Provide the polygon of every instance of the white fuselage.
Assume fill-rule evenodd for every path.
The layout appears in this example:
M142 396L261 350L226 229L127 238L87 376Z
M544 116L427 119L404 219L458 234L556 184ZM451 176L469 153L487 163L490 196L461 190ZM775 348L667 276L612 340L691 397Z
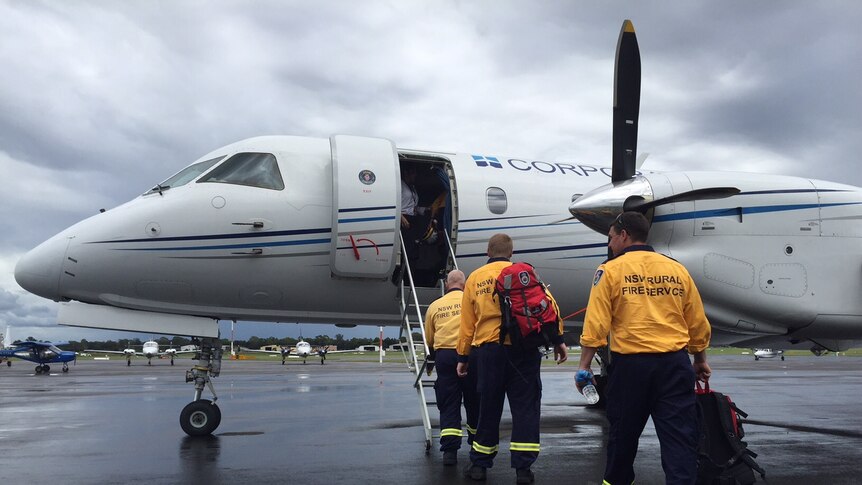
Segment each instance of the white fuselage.
M159 356L159 352L158 343L154 341L148 341L143 344L142 351L142 355L148 359L151 359Z
M306 358L313 353L311 345L305 341L299 341L295 348L295 354L300 357Z
M595 269L607 257L606 238L576 221L553 223L567 217L571 198L608 183L610 170L596 166L474 154L437 153L395 149L389 161L366 157L377 182L361 186L349 161L363 167L362 151L341 140L275 136L249 139L218 149L199 160L242 152L273 153L285 185L283 191L225 183L190 183L146 194L68 228L25 255L16 268L15 277L24 289L57 301L71 300L126 309L234 320L363 324L399 324L401 316L390 276L397 260L400 195L398 155L447 166L452 197L450 233L459 268L468 273L485 263L488 237L502 231L514 238L515 259L532 262L559 302L565 315L585 307ZM826 340L862 339L862 243L862 190L852 186L793 177L719 172L644 173L637 178L654 199L704 187L735 186L742 192L729 198L667 204L654 209L649 244L684 264L697 282L718 343L742 342L759 337ZM350 248L347 238L370 241ZM355 161L346 159L353 149Z
M778 351L771 349L755 349L754 353L755 357L760 358L773 358L783 354L783 351Z

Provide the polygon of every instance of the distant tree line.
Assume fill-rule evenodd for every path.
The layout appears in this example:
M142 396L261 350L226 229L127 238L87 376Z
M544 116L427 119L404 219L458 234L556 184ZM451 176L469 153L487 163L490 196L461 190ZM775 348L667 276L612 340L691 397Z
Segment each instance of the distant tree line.
M110 350L121 351L128 347L136 348L142 346L144 341L139 338L129 339L101 341L89 340L71 341L60 345L63 349L79 352L86 350ZM348 350L357 348L363 345L379 345L379 338L355 338L345 339L343 334L337 334L333 337L322 335L304 339L313 346L328 346L333 345L342 350ZM235 340L234 344L243 347L257 349L266 345L278 345L284 347L291 347L296 345L299 339L288 337L284 338L251 336L248 340ZM177 336L172 338L166 337L161 337L155 340L161 348L180 347L192 344L192 339L184 337ZM385 347L398 343L398 338L384 338L383 343ZM230 339L221 338L222 345L230 345ZM26 341L38 341L32 337L28 337ZM418 334L413 337L421 339Z

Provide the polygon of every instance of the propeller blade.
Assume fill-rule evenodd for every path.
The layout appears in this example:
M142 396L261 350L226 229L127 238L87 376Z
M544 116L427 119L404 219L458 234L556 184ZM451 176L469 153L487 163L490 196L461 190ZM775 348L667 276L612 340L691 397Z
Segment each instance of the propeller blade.
M681 193L647 202L642 197L631 197L624 202L624 211L635 211L644 212L657 206L678 202L713 199L720 199L730 197L740 193L740 189L733 187L715 187L711 188L704 188Z
M613 130L612 143L612 183L630 179L635 173L637 136L641 77L641 65L638 44L633 25L630 20L625 20L622 26L617 45L614 84Z

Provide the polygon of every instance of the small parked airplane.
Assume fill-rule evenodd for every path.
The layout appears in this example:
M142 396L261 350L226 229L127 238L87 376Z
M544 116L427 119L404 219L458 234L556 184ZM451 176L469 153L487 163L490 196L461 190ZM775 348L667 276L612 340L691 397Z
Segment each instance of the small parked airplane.
M197 353L194 351L179 351L173 348L169 348L163 352L159 352L159 344L155 341L151 340L143 343L140 354L148 360L147 364L151 366L153 357L161 357L166 356L170 358L170 365L174 365L174 360L176 356L180 355ZM138 355L138 352L130 346L122 351L104 350L85 350L85 352L107 354L116 354L125 356L127 361L127 366L131 366L131 360Z
M754 349L753 353L756 361L765 358L771 358L779 356L782 361L786 360L785 359L783 350L763 349Z
M76 354L72 351L63 351L50 342L23 341L25 342L14 342L10 348L0 349L0 358L5 359L16 358L36 363L35 374L46 374L50 372L50 363L62 363L62 372L67 373L69 370L68 363L76 360ZM11 362L7 360L7 365L11 366Z
M337 350L331 351L322 346L315 349L306 341L305 342L301 336L294 349L294 353L291 353L290 347L284 347L280 350L268 350L241 348L241 352L263 353L277 355L281 355L282 359L282 365L284 365L287 358L303 358L303 364L306 364L306 360L310 355L315 354L321 358L321 364L324 364L325 356L330 353L335 353L356 352L348 350Z

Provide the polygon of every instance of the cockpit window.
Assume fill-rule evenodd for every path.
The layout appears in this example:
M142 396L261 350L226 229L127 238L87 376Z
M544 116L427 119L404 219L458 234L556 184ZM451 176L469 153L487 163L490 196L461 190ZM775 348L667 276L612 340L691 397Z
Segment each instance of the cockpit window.
M210 182L236 184L276 190L284 190L284 185L275 156L268 153L238 153L214 169L204 177L200 179L197 183Z
M179 172L163 182L152 188L147 194L159 192L175 187L184 185L194 179L214 165L225 158L225 156L218 157L199 162L189 166Z

